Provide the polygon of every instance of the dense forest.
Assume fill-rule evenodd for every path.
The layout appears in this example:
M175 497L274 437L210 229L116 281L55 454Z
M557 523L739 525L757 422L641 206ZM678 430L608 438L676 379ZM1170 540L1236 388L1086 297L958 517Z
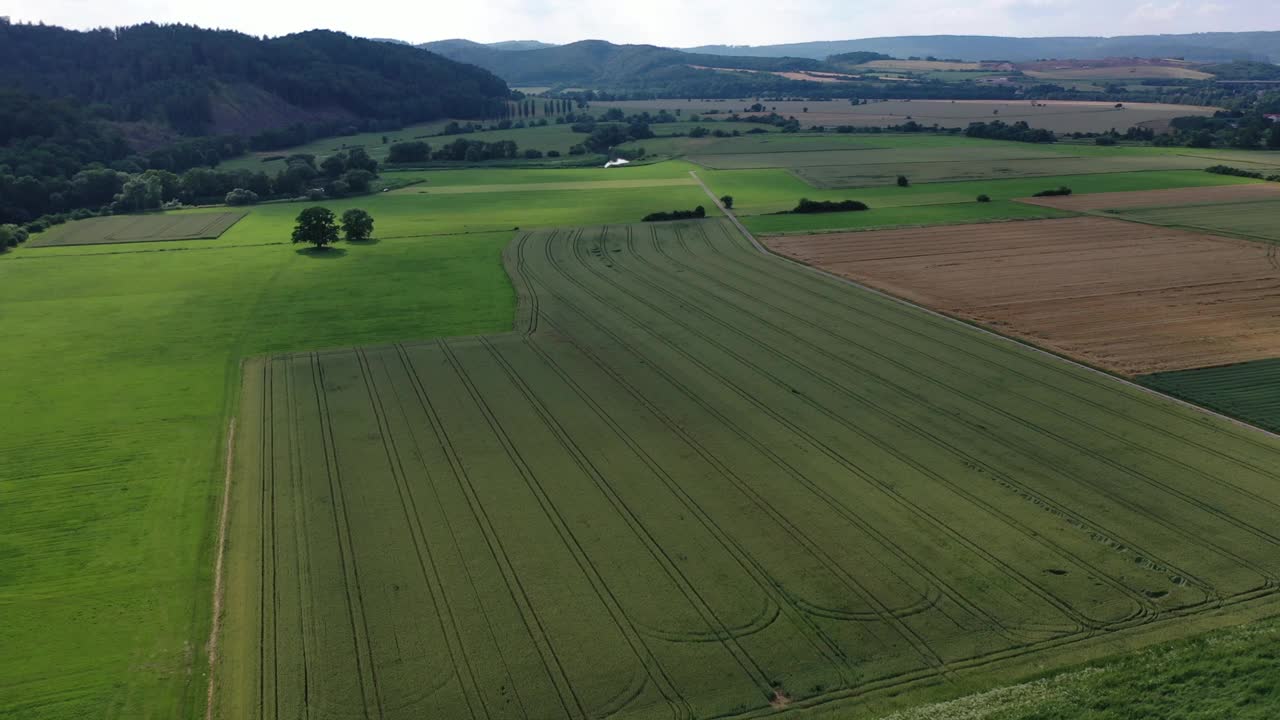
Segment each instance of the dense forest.
M147 25L82 32L41 25L0 23L0 223L27 223L45 215L81 209L98 210L112 203L129 176L151 171L174 173L210 165L252 149L274 149L304 142L316 136L395 128L440 118L492 118L505 111L510 93L505 83L487 71L411 47L354 38L337 32L315 31L270 39L180 25Z
M445 117L474 118L489 116L508 92L504 83L488 72L409 47L361 39L330 31L315 31L268 39L227 31L207 30L190 26L146 24L132 27L81 32L48 26L0 23L0 85L54 97L74 97L94 106L96 114L117 121L145 121L165 124L185 134L217 134L229 129L221 126L247 114L262 129L289 124L297 119L317 118L380 122L399 125Z

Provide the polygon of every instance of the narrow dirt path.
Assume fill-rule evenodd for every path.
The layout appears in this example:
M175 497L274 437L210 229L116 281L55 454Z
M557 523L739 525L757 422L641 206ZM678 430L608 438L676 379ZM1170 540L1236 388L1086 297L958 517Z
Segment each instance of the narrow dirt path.
M223 498L220 514L215 566L215 580L213 593L212 618L208 651L209 668L205 719L212 720L213 715L216 669L224 593L223 576L224 558L226 542L235 436L235 419L231 418L229 425L225 463Z

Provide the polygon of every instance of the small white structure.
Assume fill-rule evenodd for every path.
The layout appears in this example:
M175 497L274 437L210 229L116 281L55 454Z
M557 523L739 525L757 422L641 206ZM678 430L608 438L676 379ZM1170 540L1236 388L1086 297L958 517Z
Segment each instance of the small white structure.
M622 158L612 160L608 161L604 166L604 168L608 168L624 166L630 164L630 161Z

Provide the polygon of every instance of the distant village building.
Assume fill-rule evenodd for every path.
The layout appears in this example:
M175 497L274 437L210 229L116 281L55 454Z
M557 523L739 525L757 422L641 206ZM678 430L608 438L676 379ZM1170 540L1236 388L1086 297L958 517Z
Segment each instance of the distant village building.
M1267 114L1263 116L1268 120L1272 122L1280 122L1280 114Z

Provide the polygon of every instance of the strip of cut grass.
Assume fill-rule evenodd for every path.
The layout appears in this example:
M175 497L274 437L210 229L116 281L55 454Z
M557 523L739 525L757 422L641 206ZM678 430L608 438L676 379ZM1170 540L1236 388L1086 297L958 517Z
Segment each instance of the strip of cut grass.
M757 234L783 234L880 228L913 225L940 225L1068 217L1074 213L1008 201L994 201L990 203L941 204L903 207L890 207L857 212L809 214L758 215L741 218L748 229Z

